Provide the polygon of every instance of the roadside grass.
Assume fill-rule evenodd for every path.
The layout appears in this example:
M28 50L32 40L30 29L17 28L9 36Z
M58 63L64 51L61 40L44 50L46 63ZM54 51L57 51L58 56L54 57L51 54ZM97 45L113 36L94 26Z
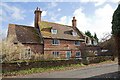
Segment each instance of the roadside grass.
M10 76L23 75L35 73L49 72L54 71L61 71L73 69L79 68L85 66L82 64L70 64L72 65L60 66L47 67L43 68L33 68L25 70L16 71L10 72L5 72L3 73L3 77L8 76Z
M62 66L54 66L50 67L38 68L33 68L25 70L16 71L10 72L3 72L2 75L4 77L11 76L24 75L36 73L49 72L55 71L59 71L70 70L80 68L89 66L93 66L101 64L111 63L115 61L109 60L108 61L104 61L99 63L89 64L90 65L85 65L81 63L82 64L74 64Z

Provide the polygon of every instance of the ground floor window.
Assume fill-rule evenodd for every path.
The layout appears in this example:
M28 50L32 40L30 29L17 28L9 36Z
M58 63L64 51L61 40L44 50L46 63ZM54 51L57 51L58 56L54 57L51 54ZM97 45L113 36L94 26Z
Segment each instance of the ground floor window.
M52 51L53 57L59 57L59 52L55 51L53 53Z
M24 59L30 59L31 57L31 49L30 48L26 48L25 50Z
M81 52L79 51L77 52L76 53L76 57L81 57Z
M32 53L31 48L26 48L23 50L21 50L20 54L19 59L31 59L31 57Z

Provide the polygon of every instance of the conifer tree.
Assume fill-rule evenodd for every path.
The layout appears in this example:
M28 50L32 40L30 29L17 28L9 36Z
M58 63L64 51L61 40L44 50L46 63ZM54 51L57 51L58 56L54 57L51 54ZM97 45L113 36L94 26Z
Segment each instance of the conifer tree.
M118 63L120 66L120 3L115 11L114 10L112 21L112 33L114 37L116 45L116 49L118 54Z
M96 33L94 33L94 37L97 41L97 43L99 39L98 38Z

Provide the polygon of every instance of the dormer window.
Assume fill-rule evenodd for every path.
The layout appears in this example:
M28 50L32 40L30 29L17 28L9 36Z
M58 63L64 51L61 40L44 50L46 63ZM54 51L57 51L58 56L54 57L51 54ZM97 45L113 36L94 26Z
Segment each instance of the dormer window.
M57 34L57 30L55 29L51 29L51 33L53 34Z
M77 33L73 31L72 34L73 36L77 36Z

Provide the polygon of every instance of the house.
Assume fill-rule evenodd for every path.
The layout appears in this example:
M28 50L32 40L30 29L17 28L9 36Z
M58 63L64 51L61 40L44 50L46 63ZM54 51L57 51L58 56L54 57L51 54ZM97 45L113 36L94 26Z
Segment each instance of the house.
M22 43L25 47L29 47L28 51L32 51L34 53L46 55L46 54L53 57L54 58L59 58L68 59L72 58L81 57L82 54L84 54L83 52L83 48L84 50L86 44L89 44L86 41L87 38L85 34L80 31L79 30L77 27L77 21L74 16L72 21L72 26L65 25L51 22L43 21L42 22L41 17L42 11L39 9L41 8L36 8L35 12L34 13L35 15L34 26L29 26L14 24L9 24L8 31L8 37L14 36L13 42L15 43L13 44L17 44L18 42Z

